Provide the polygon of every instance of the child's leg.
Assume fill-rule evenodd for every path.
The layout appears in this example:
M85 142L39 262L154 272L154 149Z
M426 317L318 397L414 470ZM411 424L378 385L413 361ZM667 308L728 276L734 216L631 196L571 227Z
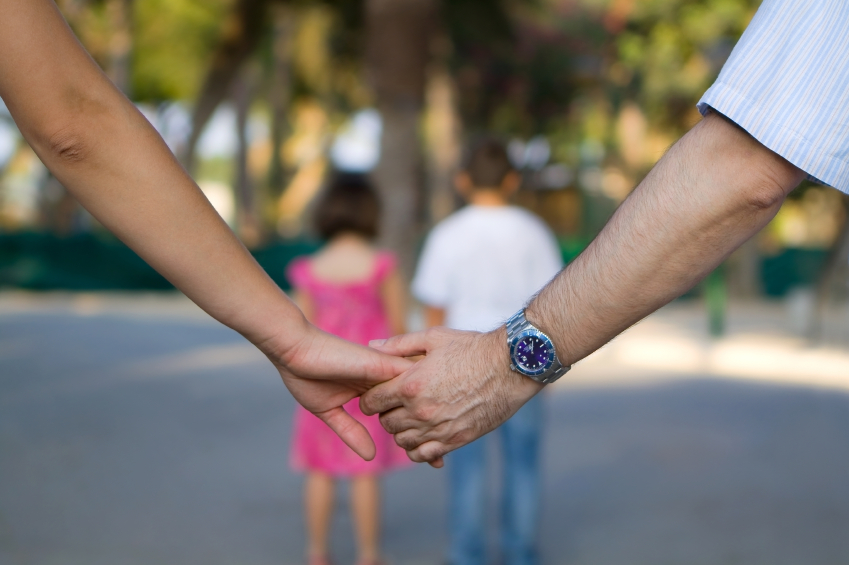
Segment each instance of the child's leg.
M334 479L327 474L316 472L311 472L307 475L305 487L305 508L307 525L308 541L307 553L310 558L326 558L328 551L328 533L334 504L335 484Z
M379 558L380 500L380 491L378 477L371 475L365 475L351 478L351 502L354 526L357 538L359 557L359 563L363 564L376 562Z

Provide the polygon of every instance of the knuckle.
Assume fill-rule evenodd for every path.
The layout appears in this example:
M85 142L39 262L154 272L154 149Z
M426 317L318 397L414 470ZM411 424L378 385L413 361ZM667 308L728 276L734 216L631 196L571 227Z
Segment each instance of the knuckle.
M432 327L425 330L425 338L427 343L431 344L437 342L444 334L445 329L441 327Z
M423 405L419 405L414 408L411 412L412 417L419 421L427 422L431 421L434 416L436 412L436 408L432 406Z
M412 434L399 433L395 437L395 441L398 446L408 451L414 450L419 446L418 442Z
M382 415L379 417L379 421L382 427L389 433L396 433L400 431L393 417L388 415Z
M399 391L402 396L406 398L414 398L419 395L422 391L424 386L424 382L412 379L407 379L401 386Z

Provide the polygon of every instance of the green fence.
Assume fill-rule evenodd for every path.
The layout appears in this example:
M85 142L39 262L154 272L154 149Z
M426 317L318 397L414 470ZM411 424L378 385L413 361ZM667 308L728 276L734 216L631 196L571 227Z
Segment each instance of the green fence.
M0 235L0 287L10 287L34 290L171 290L173 286L123 243L109 236L82 234L64 238L42 233L17 233ZM285 266L296 256L312 252L318 247L314 242L297 241L272 244L253 253L256 259L275 281L285 289L289 286L285 276Z
M0 234L0 286L37 290L167 290L173 287L129 248L109 235L83 234L65 238L43 233ZM815 284L823 267L828 252L821 250L788 249L777 256L763 258L761 267L764 292L769 297L780 297L793 287ZM315 242L299 241L278 242L253 251L258 262L283 289L290 288L285 276L285 267L292 258L315 251L318 247ZM585 242L577 240L565 240L561 242L564 259L569 262L582 250Z
M815 285L819 279L828 257L828 251L815 249L792 249L785 250L777 255L763 258L761 271L764 294L770 297L781 297L794 287Z

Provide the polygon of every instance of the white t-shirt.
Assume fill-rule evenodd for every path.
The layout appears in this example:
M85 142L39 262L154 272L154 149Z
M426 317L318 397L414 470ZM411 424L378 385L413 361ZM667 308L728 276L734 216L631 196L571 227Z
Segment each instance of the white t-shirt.
M484 331L494 329L522 307L528 299L557 274L563 265L556 239L540 218L525 210L514 206L488 207L472 205L460 210L439 223L430 233L425 243L412 285L413 295L425 305L446 309L446 326L457 329Z

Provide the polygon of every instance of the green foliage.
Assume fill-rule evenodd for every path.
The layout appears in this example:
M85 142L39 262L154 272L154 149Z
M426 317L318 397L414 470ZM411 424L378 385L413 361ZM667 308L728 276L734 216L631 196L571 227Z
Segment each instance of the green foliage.
M623 91L625 96L638 102L647 113L651 122L664 125L679 134L686 127L688 118L685 108L691 108L716 77L722 65L760 3L758 0L643 0L634 3L634 11L628 18L625 29L618 37L614 37L616 62L611 65L614 70L610 87Z
M443 3L443 23L453 46L450 63L458 84L460 109L465 124L471 131L482 130L517 135L529 136L542 130L545 123L563 113L574 93L573 54L566 44L566 37L555 30L542 28L540 22L551 22L551 17L538 2L529 0L515 1L458 0Z
M222 24L226 24L232 0L146 0L134 3L134 40L132 73L133 93L138 100L189 100L194 98L207 71L211 52L222 32Z

